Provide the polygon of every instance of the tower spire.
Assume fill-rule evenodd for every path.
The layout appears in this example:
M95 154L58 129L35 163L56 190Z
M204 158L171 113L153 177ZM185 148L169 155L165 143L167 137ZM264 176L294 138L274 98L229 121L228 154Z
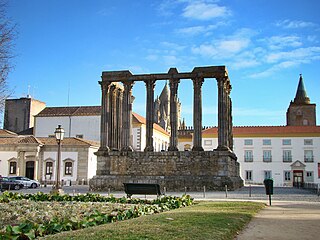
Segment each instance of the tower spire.
M304 84L302 74L300 74L299 82L295 98L294 99L294 103L303 104L310 104L310 100L308 96L307 95Z

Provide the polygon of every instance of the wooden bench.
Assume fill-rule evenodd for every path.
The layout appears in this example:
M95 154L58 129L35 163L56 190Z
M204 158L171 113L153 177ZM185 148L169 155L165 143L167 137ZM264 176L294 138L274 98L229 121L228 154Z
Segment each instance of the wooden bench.
M126 193L128 198L129 198L134 194L153 195L157 195L158 198L161 194L160 186L159 184L141 183L122 183L124 184L125 192Z

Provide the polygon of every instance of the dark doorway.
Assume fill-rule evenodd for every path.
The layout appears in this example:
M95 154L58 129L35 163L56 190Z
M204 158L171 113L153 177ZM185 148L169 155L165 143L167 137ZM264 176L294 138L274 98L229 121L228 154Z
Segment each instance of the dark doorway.
M26 164L26 176L27 178L34 179L34 168L35 162L33 161L27 161Z
M303 170L294 170L293 173L293 185L297 187L302 187L303 181L304 180L303 177Z

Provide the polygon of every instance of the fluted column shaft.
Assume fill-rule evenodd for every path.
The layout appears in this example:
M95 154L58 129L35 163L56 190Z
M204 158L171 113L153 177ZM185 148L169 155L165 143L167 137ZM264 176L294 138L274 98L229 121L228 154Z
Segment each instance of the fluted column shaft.
M122 151L132 151L132 137L131 139L132 131L132 88L134 83L132 82L123 82L124 88L122 110L123 108L122 123L123 121L122 128Z
M202 77L198 77L193 79L194 93L193 114L194 135L193 138L193 146L192 150L195 151L203 151L202 142L202 85L204 80Z
M222 77L217 79L218 87L218 149L221 150L229 150L228 137L228 126L227 128L228 122L227 105L227 101L226 82L227 78L226 77Z
M123 90L119 88L118 90L117 88L117 140L117 149L121 149L122 147L121 139L122 137L122 119L123 109L122 111L123 103Z
M178 87L180 80L181 79L176 79L172 78L169 83L170 89L170 125L171 129L170 138L170 145L168 149L168 151L178 151L177 145L178 143L178 117L177 112L178 92Z
M109 126L108 126L109 106L109 89L111 82L99 82L101 86L102 96L101 100L101 104L102 108L101 109L101 113L100 140L100 149L103 150L109 150L108 145L108 137L109 139L108 130Z
M147 94L146 113L146 146L144 150L145 151L154 151L153 142L153 133L154 113L154 94L155 80L151 79L152 80L145 81Z

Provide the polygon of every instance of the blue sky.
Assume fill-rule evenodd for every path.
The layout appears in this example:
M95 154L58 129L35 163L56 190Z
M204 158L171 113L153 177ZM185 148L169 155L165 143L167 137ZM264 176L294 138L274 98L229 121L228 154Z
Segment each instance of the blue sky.
M176 67L179 72L190 71L196 66L227 65L232 86L233 115L234 125L285 125L285 114L290 102L294 98L300 73L302 73L307 91L312 103L320 104L320 2L316 0L276 0L254 0L198 1L178 0L174 1L128 0L107 1L103 0L51 0L9 0L8 16L16 23L19 34L16 43L15 52L17 56L14 61L15 68L9 77L9 82L14 91L13 97L23 97L29 92L34 98L46 102L47 106L60 106L99 105L101 96L99 82L102 71L123 70L129 69L133 74L167 72L170 67ZM215 79L207 79L203 85L203 126L217 125L217 92ZM182 104L182 114L188 125L192 125L192 103L193 93L191 81L183 80L179 86L179 97ZM135 83L133 91L135 97L134 110L141 115L145 115L145 86L141 83ZM157 82L155 95L159 94L165 82ZM319 123L320 115L318 110L317 118Z

